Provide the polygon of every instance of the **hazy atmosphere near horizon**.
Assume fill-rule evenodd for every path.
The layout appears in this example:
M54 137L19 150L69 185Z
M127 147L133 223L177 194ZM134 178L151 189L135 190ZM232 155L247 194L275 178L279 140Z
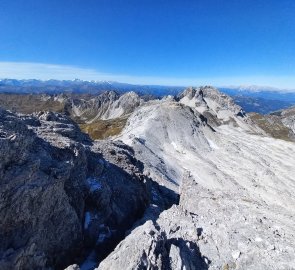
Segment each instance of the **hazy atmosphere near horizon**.
M295 2L291 0L254 0L242 1L236 0L178 1L174 0L142 1L122 0L50 0L1 0L0 5L0 78L35 79L62 79L107 80L141 84L184 85L193 85L208 84L218 86L260 85L280 88L295 89L295 56L294 52L295 42Z

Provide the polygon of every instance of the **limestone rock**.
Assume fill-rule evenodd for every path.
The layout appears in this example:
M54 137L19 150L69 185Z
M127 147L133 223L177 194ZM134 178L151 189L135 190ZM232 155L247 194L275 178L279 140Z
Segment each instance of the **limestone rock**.
M56 113L44 112L29 116L17 116L4 110L0 110L0 210L0 269L45 269L53 267L59 268L74 262L76 257L83 256L84 245L93 245L99 240L107 227L111 235L121 236L134 220L143 212L148 201L148 193L146 181L142 173L142 165L131 155L130 148L121 143L93 143L87 135L81 133L77 125L66 117ZM98 230L89 230L98 219ZM90 234L94 243L86 242ZM114 158L109 152L115 152ZM99 245L104 245L103 238Z

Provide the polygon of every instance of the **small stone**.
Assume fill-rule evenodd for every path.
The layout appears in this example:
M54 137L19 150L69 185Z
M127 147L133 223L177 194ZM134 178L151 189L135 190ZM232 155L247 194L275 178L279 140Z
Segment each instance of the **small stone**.
M239 250L236 250L232 252L232 256L235 260L239 258L241 253Z
M267 248L267 250L271 251L269 250L275 250L275 246L274 245L269 245Z

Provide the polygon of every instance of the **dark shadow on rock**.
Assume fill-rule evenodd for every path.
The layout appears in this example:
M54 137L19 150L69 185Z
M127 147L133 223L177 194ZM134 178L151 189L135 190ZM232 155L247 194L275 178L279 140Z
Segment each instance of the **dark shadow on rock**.
M208 258L202 255L199 249L199 248L195 242L185 240L181 238L171 238L166 241L165 246L168 254L171 255L171 247L174 246L177 248L181 262L181 269L207 270L209 269L209 266L211 262ZM173 264L173 262L171 256L169 256L169 257L165 259L164 264L165 264L164 269L167 270L171 269L171 264Z
M197 228L197 236L200 237L201 236L203 232L203 228Z
M103 188L96 191L86 198L86 202L84 212L92 213L95 217L89 227L84 232L85 244L82 253L83 255L71 262L81 264L86 258L89 253L94 249L96 252L98 262L102 260L112 252L119 242L125 238L126 231L130 229L138 219L142 217L150 202L149 180L142 175L142 178L124 168L124 169L110 160L118 158L120 162L124 162L134 165L141 173L143 170L143 164L132 156L128 147L119 148L113 151L109 151L101 157L107 158L107 168L101 173L100 180ZM125 160L122 160L124 156Z
M118 196L116 199L124 204L121 205L125 218L119 221L117 217L113 214L110 215L108 219L104 222L104 226L112 233L105 237L104 241L95 243L94 248L96 252L98 262L99 262L106 258L126 236L132 232L132 230L146 222L147 220L151 220L155 222L161 213L163 211L170 208L174 204L179 204L179 195L173 191L159 184L151 179L146 179L146 180L147 194L133 193L127 190L121 189L116 192L116 189L112 190L114 196ZM128 203L131 198L136 196L142 199L141 204L138 208L134 208L134 203ZM130 177L127 173L115 164L110 164L110 166L120 174ZM91 248L87 251L90 252Z

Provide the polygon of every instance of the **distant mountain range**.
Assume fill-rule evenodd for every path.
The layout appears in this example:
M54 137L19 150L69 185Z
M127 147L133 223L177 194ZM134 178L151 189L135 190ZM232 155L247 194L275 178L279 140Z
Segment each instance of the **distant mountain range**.
M166 95L171 95L175 96L180 92L184 90L186 86L171 86L149 85L138 85L123 83L112 81L86 81L75 79L77 80L49 80L45 81L32 79L28 80L2 79L0 82L0 93L39 93L56 94L63 93L86 94L99 94L105 91L115 91L120 94L133 91L141 95L151 95L155 97L162 97ZM254 86L245 87L238 86L236 87L225 87L219 88L220 91L231 96L237 104L244 108L245 112L255 112L265 114L275 111L287 108L295 104L295 92L275 88Z
M221 91L229 95L234 96L245 96L255 98L259 98L271 100L278 100L288 102L295 102L295 90L293 91L288 91L283 89L269 88L264 87L258 88L259 87L253 88L254 87L245 88L247 87L225 88L221 87L220 90Z
M96 94L101 93L105 91L111 90L115 91L119 93L123 93L131 91L134 91L142 95L153 95L157 96L170 95L176 95L186 87L169 86L149 85L135 85L126 83L122 83L113 81L86 81L75 79L77 80L49 80L45 81L32 79L33 80L2 79L0 82L0 93L41 93L54 94L67 92L74 93L81 93Z
M295 104L295 92L287 91L272 88L266 89L268 88L263 88L259 89L258 87L252 88L254 87L244 88L238 87L236 88L219 88L220 91L231 96L237 104L241 106L247 112L255 112L265 114L275 111L287 108Z

